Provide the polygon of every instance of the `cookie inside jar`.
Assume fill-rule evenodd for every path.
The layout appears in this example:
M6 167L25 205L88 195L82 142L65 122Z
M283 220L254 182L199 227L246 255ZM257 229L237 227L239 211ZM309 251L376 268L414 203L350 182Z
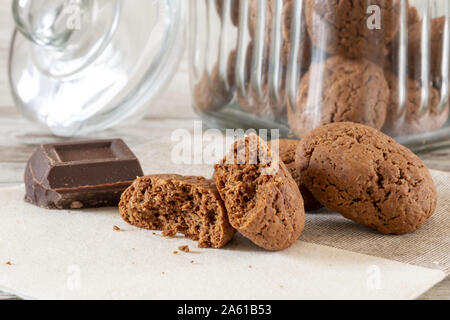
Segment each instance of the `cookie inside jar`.
M216 0L212 13L218 17L218 31L213 41L215 50L213 62L222 64L223 78L228 80L228 97L207 110L216 118L226 119L224 127L253 128L280 128L283 136L300 139L311 130L329 123L350 121L367 125L385 132L401 141L403 137L418 136L442 130L447 130L450 137L448 93L450 68L450 35L449 27L450 6L446 0L421 1L415 0L250 0L246 1ZM209 92L217 92L220 85L209 87Z

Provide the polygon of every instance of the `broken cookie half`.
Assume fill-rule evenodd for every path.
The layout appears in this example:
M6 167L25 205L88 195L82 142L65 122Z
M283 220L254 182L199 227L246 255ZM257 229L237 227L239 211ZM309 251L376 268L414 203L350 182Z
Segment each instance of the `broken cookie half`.
M233 146L231 151L220 163L215 166L215 177L217 188L225 204L231 225L243 235L260 247L270 250L282 250L291 246L298 238L303 231L305 220L305 214L303 200L298 187L285 165L279 158L278 152L270 149L266 143L256 135L252 134L248 137L237 141Z
M120 214L125 221L135 226L146 229L163 231L165 236L173 236L177 233L183 234L188 238L199 242L198 246L202 248L220 248L227 244L232 238L235 232L228 220L227 213L213 181L200 177L186 177L178 175L151 175L137 179L122 195L119 207Z

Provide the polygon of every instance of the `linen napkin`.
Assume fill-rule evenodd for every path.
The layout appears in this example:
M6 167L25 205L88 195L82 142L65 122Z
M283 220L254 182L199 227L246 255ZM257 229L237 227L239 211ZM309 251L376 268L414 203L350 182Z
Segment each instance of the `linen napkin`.
M0 189L0 289L28 298L79 299L389 299L414 299L445 278L450 272L450 174L432 171L439 193L438 211L421 229L411 235L397 236L380 235L326 210L308 214L305 231L293 247L281 252L268 252L258 248L240 235L236 235L232 242L223 249L199 249L194 242L179 236L172 239L163 238L160 233L138 229L122 221L116 208L87 209L79 211L53 211L37 208L23 201L24 187L19 186ZM170 138L162 138L134 148L145 173L172 173L211 176L213 166L176 164L169 160L175 144ZM188 254L177 249L188 244L191 250Z

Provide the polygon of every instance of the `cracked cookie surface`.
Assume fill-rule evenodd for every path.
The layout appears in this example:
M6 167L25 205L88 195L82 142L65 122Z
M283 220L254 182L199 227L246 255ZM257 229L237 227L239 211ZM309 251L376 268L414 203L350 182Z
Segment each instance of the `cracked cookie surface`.
M299 142L298 140L284 139L279 139L277 143L278 143L279 156L288 169L299 188L304 202L305 211L310 211L317 210L323 206L318 202L307 188L302 181L300 176L297 171L295 164L295 157ZM271 141L271 148L275 142Z
M202 248L221 248L231 240L235 232L229 223L225 208L216 188L213 180L208 180L202 177L188 177L167 174L169 175L155 175L140 177L122 194L119 209L122 218L129 224L142 228L152 230L161 230L165 236L174 236L179 232L192 240L199 241L198 246Z
M318 200L327 207L340 213L347 218L384 234L403 234L413 232L422 226L434 213L437 203L437 192L429 171L420 159L410 151L379 131L363 125L351 123L337 123L324 126L312 131L302 140L297 151L296 165L298 171L307 187Z
M305 220L305 215L302 196L294 180L286 167L276 154L272 154L271 150L264 141L257 136L253 134L246 138L238 140L233 146L231 152L215 166L215 178L217 187L227 209L231 225L243 235L262 248L275 251L288 248L295 242L303 231Z
M364 59L354 60L335 56L328 59L323 63L313 63L310 69L300 82L295 111L288 107L288 121L292 131L300 139L312 129L328 123L350 121L365 124L381 130L385 121L387 106L389 98L389 89L382 69L373 63Z

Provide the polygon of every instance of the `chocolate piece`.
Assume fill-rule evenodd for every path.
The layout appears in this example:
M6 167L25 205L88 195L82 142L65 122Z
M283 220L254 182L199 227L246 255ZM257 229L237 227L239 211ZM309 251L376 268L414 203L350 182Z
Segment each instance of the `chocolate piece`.
M41 207L52 209L76 209L92 207L117 206L122 192L139 176L143 176L143 172L137 158L120 138L116 140L101 140L41 145L34 153L28 161L25 173L26 201Z

